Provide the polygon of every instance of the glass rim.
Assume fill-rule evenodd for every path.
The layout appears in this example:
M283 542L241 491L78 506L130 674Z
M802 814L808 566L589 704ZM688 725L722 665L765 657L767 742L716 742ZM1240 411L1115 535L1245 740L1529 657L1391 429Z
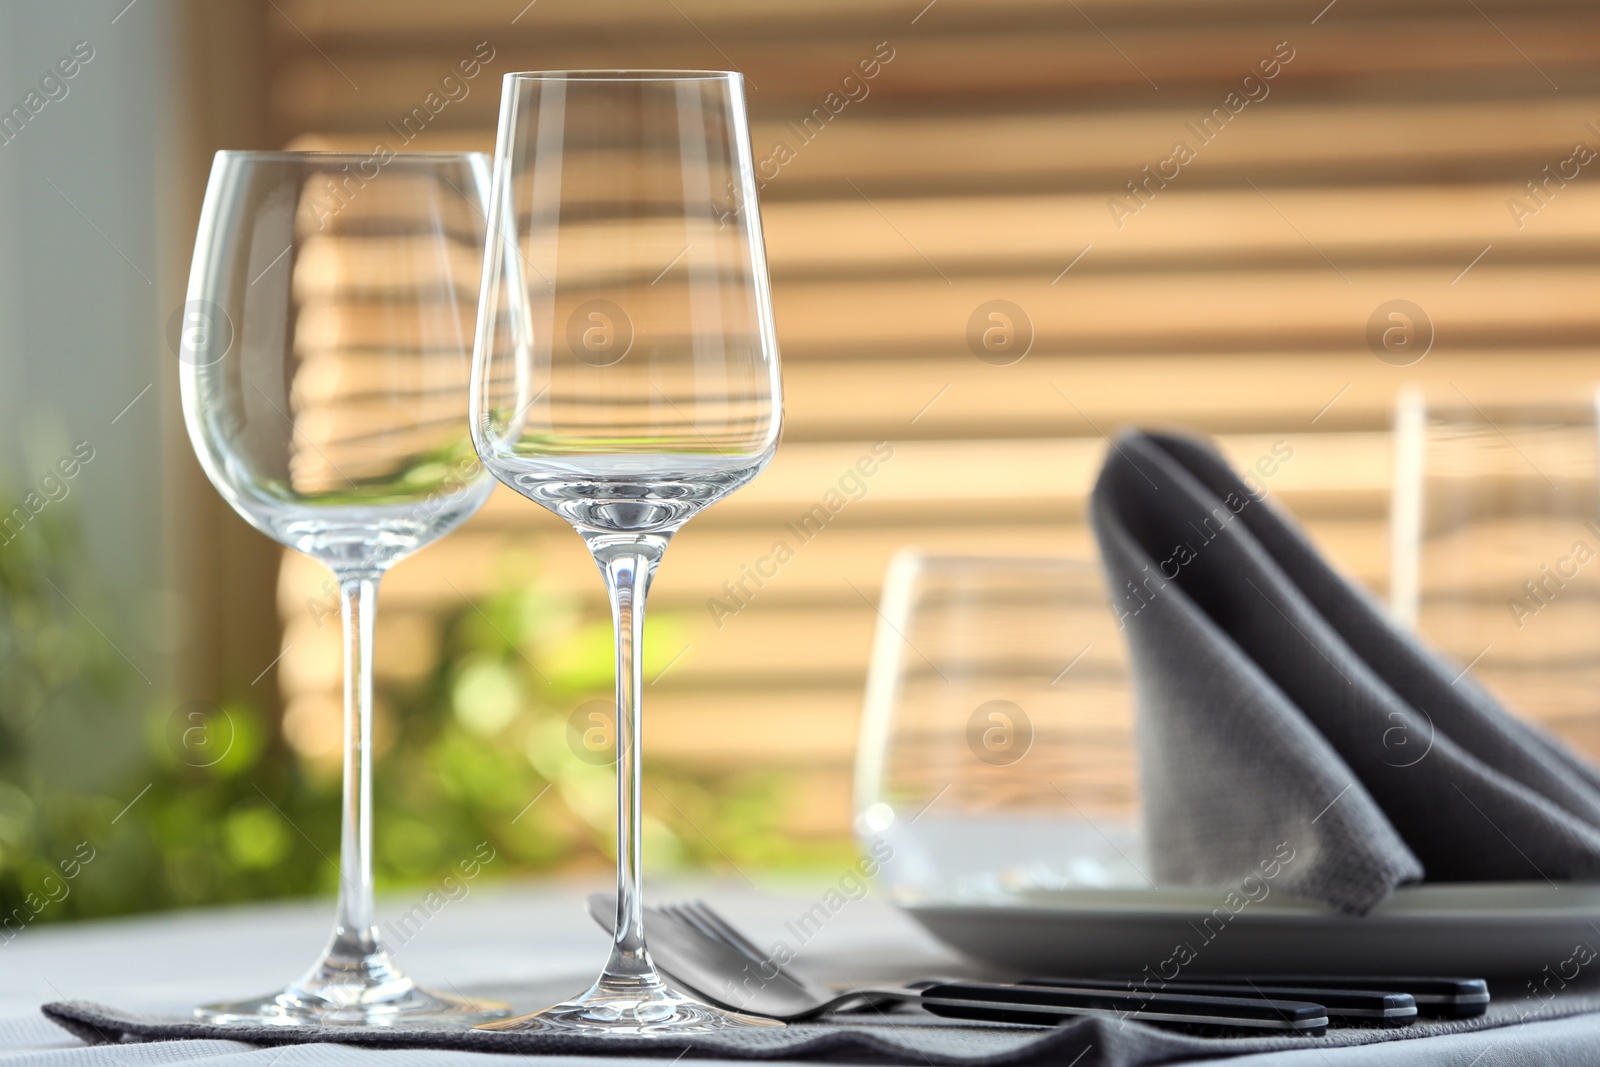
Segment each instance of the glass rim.
M577 81L612 82L729 81L743 79L739 71L679 69L605 69L597 68L536 71L513 71L503 75L503 81Z
M222 149L215 153L216 157L227 157L259 162L364 162L372 159L379 153L375 150L361 151L327 150L268 150ZM382 166L388 166L396 162L414 161L430 161L439 162L477 157L490 158L492 153L480 151L423 151L399 152L389 151L390 158Z

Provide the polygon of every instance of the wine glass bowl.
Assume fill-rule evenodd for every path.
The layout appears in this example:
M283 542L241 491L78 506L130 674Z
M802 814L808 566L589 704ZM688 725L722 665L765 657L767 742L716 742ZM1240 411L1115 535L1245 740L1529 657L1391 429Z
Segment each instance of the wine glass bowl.
M510 74L504 80L472 390L472 438L484 463L501 482L567 520L586 541L605 578L617 633L618 913L612 955L595 986L570 1002L487 1028L672 1035L763 1023L698 1003L668 986L656 971L645 945L639 889L639 650L646 593L667 543L694 514L755 478L775 454L781 422L781 385L741 80L735 72L559 71Z
M721 72L592 72L507 75L483 308L474 439L486 464L505 483L585 529L670 533L696 511L755 477L774 453L780 418L777 356L738 77Z
M182 379L185 413L197 457L213 484L240 514L264 533L327 564L379 571L463 522L480 507L493 483L483 475L462 420L481 261L486 160L468 155L394 157L387 162L336 153L219 153L201 227L186 313L207 329L187 335Z
M486 223L488 158L474 154L393 154L221 152L215 161L203 206L179 344L182 409L195 454L215 488L243 518L273 539L325 563L338 579L345 652L344 782L338 902L334 933L320 958L302 979L269 996L195 1009L205 1022L247 1025L460 1025L505 1015L505 1007L422 990L397 967L381 942L373 914L371 798L372 645L378 580L394 563L460 525L482 505L495 483L477 459L466 420L474 327Z

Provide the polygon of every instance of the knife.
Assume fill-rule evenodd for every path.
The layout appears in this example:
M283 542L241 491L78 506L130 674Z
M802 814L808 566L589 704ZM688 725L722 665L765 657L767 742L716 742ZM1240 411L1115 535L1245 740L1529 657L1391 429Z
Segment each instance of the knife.
M1484 1015L1491 1000L1486 980L1479 978L1439 976L1411 976L1270 974L1242 976L1234 975L1197 974L1181 976L1180 980L1239 986L1253 982L1263 986L1313 986L1335 990L1357 989L1405 992L1411 995L1417 1006L1419 1016L1442 1018L1466 1018ZM1147 980L1147 976L1140 976L1139 981Z
M1325 1035L1330 1017L1321 1005L1300 1000L1173 993L1139 995L1111 988L1070 985L1035 985L964 982L948 982L923 988L917 1003L930 1013L947 1017L1051 1025L1084 1015L1145 1022L1166 1022L1280 1031L1311 1036Z
M1368 1023L1389 1027L1407 1026L1417 1018L1418 1008L1412 996L1406 993L1360 988L1334 988L1321 982L1291 985L1281 980L1269 983L1240 979L1214 981L1186 978L1164 981L1155 990L1129 989L1126 979L1026 978L1022 984L1048 987L1066 985L1078 987L1116 989L1138 997L1174 993L1269 999L1273 998L1313 1002L1323 1006L1330 1021Z

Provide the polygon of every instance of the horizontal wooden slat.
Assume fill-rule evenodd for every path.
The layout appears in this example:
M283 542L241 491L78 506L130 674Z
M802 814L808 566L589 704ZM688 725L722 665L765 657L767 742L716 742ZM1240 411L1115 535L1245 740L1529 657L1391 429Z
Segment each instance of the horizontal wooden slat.
M653 34L687 23L718 28L760 39L781 35L838 35L850 26L849 19L910 24L923 10L896 0L772 0L755 7L737 0L677 0L668 8L649 0L613 0L602 9L578 0L540 0L538 27L545 32L633 32ZM1279 0L1226 0L1196 6L1192 0L1078 0L1069 11L1056 0L942 0L939 24L1004 30L1021 26L1053 31L1063 24L1073 25L1087 12L1098 25L1185 28L1197 25L1276 21L1286 16ZM300 29L323 38L342 36L356 41L391 34L432 41L442 32L457 29L474 32L519 23L528 18L529 6L516 0L460 0L445 10L427 0L348 0L336 6L312 0L284 0L283 9ZM1341 5L1345 18L1402 21L1419 16L1456 17L1462 12L1452 0L1416 0L1401 7L1375 0L1345 0ZM1489 13L1584 13L1590 9L1583 0L1478 0L1478 8Z
M791 359L785 369L786 441L837 439L872 430L898 441L926 437L978 439L1003 436L1036 437L1113 431L1128 424L1189 426L1198 431L1276 433L1292 437L1306 431L1387 430L1394 421L1394 391L1400 382L1433 383L1450 394L1478 401L1519 395L1548 396L1554 387L1582 395L1591 375L1600 374L1591 348L1450 349L1436 352L1409 367L1397 368L1378 360L1363 346L1343 350L1214 354L1146 353L1062 355L1033 353L1010 367L992 367L964 351L956 355L874 359L854 348L815 360ZM1516 380L1507 380L1506 367L1517 366Z
M769 265L776 283L849 273L874 278L898 275L927 280L930 261L948 276L1016 274L1030 264L1051 281L1088 244L1090 251L1072 265L1073 279L1113 270L1119 275L1182 266L1245 266L1267 262L1324 268L1318 249L1344 266L1436 265L1451 278L1489 244L1499 245L1493 264L1591 258L1600 237L1600 189L1578 183L1552 188L1550 209L1518 220L1506 205L1516 195L1531 208L1540 204L1503 183L1352 187L1335 190L1295 188L1234 191L1170 189L1119 228L1104 195L1060 195L829 199L771 203L761 210ZM591 221L563 226L555 279L563 286L604 285L607 278L653 280L681 257L691 238L698 254L736 263L740 249L678 219ZM295 288L302 299L326 296L361 279L353 299L366 299L386 283L409 290L425 283L403 257L414 250L410 242L369 238L318 242L308 247L295 268ZM456 285L476 287L482 250L452 245L450 264ZM436 274L444 264L425 260L422 267Z
M867 274L928 276L928 260L950 275L1009 274L1031 262L1051 281L1088 244L1090 250L1071 268L1074 279L1104 271L1147 271L1178 263L1214 266L1272 261L1325 268L1317 249L1344 266L1392 265L1397 262L1444 266L1449 280L1489 243L1501 248L1493 262L1545 260L1579 254L1588 259L1600 239L1600 188L1576 184L1556 191L1548 213L1528 218L1520 231L1506 203L1512 194L1527 195L1502 183L1357 187L1340 189L1184 190L1174 182L1171 191L1157 189L1151 203L1119 228L1102 195L823 200L773 204L763 210L764 229L776 281L847 268Z
M1345 2L1337 19L1323 19L1308 33L1308 20L1278 8L1239 6L1225 18L1207 4L1204 19L1166 9L1156 18L1139 14L1139 5L991 5L947 0L921 16L887 4L856 8L842 18L764 10L757 16L712 5L700 11L640 2L634 21L558 0L506 13L508 5L486 5L438 27L427 10L410 5L362 20L365 4L332 16L319 6L291 5L273 29L287 40L300 29L317 34L324 52L308 54L284 81L279 102L286 120L327 130L363 118L380 124L397 117L381 109L425 93L480 40L495 48L486 82L517 69L604 67L736 67L748 75L755 110L808 109L884 41L895 57L868 86L882 105L929 107L985 94L1062 94L1095 90L1188 96L1236 83L1285 40L1295 56L1281 76L1286 84L1319 88L1425 80L1436 91L1449 84L1480 91L1486 77L1526 89L1550 90L1540 71L1569 90L1585 81L1600 25L1590 12L1553 4L1501 13L1520 44L1514 49L1484 14L1461 6L1402 10ZM440 117L451 123L492 116L495 92L469 94ZM617 32L617 23L650 28L648 33Z
M1585 395L1589 376L1598 373L1591 348L1476 348L1439 351L1409 367L1397 368L1378 360L1363 347L1314 353L1282 351L1234 354L1225 359L1182 353L1032 354L1012 366L994 368L969 353L872 359L870 352L846 349L812 359L790 359L784 369L787 444L861 440L864 432L882 433L893 442L929 438L1052 437L1114 430L1132 422L1153 425L1181 423L1201 432L1295 434L1306 431L1388 430L1394 419L1394 391L1398 382L1416 382L1480 404L1520 396L1545 400L1556 382L1576 396ZM294 396L318 403L374 392L382 385L386 355L345 354L337 366L319 366L296 378ZM1514 363L1520 371L1515 381L1506 381L1505 368ZM1292 380L1282 376L1285 365L1296 369ZM1129 384L1161 382L1159 389Z
M845 284L793 283L774 291L775 310L785 344L801 353L830 350L848 335L859 345L949 353L965 350L967 324L980 305L1000 297L1019 305L1032 321L1037 351L1171 348L1184 343L1198 348L1246 350L1295 344L1308 348L1347 347L1362 338L1369 318L1378 307L1404 293L1423 306L1437 328L1437 344L1525 342L1536 345L1600 341L1600 305L1586 299L1600 282L1600 267L1548 265L1528 270L1479 264L1461 285L1450 286L1450 278L1423 279L1411 270L1345 269L1326 263L1320 268L1268 271L1152 272L1133 284L1112 276L1087 276L1053 287L1041 276L998 276L982 281L955 279L946 284L887 280L868 289Z
M1363 344L1370 319L1399 294L1419 306L1432 324L1435 346L1569 346L1600 341L1600 306L1583 299L1600 281L1600 266L1581 264L1504 265L1482 261L1454 285L1462 270L1441 269L1432 278L1417 270L1345 265L1318 255L1318 262L1277 269L1158 270L1137 276L1087 273L1056 283L1043 272L950 277L929 261L926 279L887 278L870 287L835 281L791 282L774 287L773 298L781 343L792 358L837 354L846 345L884 355L947 356L964 352L977 356L979 341L968 331L986 325L984 307L1002 299L1022 310L1011 328L1032 338L1018 354L1172 350L1184 345L1200 350L1245 352L1288 347L1352 350ZM311 307L301 318L307 348L330 344L381 345L401 342L382 307L368 309ZM682 286L663 282L630 306L637 325L670 344L687 335L689 306ZM439 339L450 340L447 323Z
M1461 181L1483 176L1508 181L1507 197L1545 166L1567 159L1576 140L1596 137L1586 124L1600 115L1600 97L1552 93L1532 100L1406 101L1311 103L1269 100L1253 114L1247 109L1208 145L1188 128L1210 110L1202 107L892 116L861 114L833 123L823 136L802 144L784 121L753 123L752 140L758 159L766 159L777 142L788 144L794 155L762 189L764 200L796 195L837 197L850 191L846 178L874 199L919 191L990 192L1045 187L1111 196L1126 191L1124 183L1171 156L1175 140L1185 140L1198 158L1179 172L1183 188L1292 180L1299 184L1392 184L1399 180ZM416 146L493 149L492 131L484 129L449 135L425 133ZM325 132L298 145L364 149L385 135L378 122L366 132L333 136ZM995 159L1006 160L1003 172L993 168Z

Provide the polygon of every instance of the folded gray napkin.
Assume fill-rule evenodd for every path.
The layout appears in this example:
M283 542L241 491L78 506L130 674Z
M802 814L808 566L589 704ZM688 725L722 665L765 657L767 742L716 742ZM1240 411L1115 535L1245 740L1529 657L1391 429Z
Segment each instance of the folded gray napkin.
M1365 914L1404 882L1600 879L1600 773L1544 733L1509 714L1468 675L1389 621L1366 594L1333 570L1286 517L1243 482L1208 444L1185 436L1129 431L1114 442L1091 497L1090 516L1106 570L1111 603L1125 630L1134 670L1144 819L1154 879L1163 884L1233 885L1287 854L1274 885L1354 914Z

